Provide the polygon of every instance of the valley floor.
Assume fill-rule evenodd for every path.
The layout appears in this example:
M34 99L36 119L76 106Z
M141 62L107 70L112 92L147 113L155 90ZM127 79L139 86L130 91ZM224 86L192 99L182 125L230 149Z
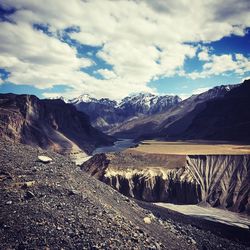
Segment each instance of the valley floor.
M165 154L186 155L235 155L250 154L250 145L233 143L228 142L208 141L181 141L171 142L165 141L149 140L145 140L140 143L138 147L128 150L140 151L138 152L149 153Z

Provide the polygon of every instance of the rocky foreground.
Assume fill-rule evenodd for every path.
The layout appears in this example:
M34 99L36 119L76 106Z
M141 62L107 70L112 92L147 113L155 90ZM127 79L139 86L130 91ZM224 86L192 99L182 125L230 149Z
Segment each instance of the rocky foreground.
M47 151L42 151L32 147L19 144L15 144L1 140L0 147L0 242L0 249L107 249L247 249L247 246L242 243L230 240L191 225L175 222L174 217L161 219L156 217L148 210L144 210L133 201L119 193L107 185L89 176L67 158L55 153ZM42 154L51 158L52 162L44 163L38 159Z

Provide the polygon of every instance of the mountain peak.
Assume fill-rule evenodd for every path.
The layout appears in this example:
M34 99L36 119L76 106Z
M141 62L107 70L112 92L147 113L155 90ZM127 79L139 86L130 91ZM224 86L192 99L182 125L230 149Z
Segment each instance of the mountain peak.
M80 95L80 96L69 100L69 102L73 104L77 104L83 102L88 103L92 102L96 102L98 101L97 99L92 97L88 94L84 94Z
M240 86L238 85L240 84L235 84L233 85L223 85L217 86L208 90L208 91L202 93L196 96L200 97L198 98L207 99L211 99L215 98L222 97L227 93L229 92L236 87Z
M133 105L139 106L137 105L143 106L149 110L152 108L154 109L156 105L157 106L162 106L164 109L167 106L171 105L171 104L180 102L181 100L182 99L177 96L169 95L156 95L149 93L138 93L127 97L122 100L119 105L121 107L125 106L129 104L131 107L131 105L135 106Z
M143 92L128 96L123 99L118 103L116 101L105 98L99 99L92 98L88 95L83 95L77 98L72 99L69 102L75 105L77 109L87 114L92 122L92 126L93 125L103 131L105 131L111 127L116 125L129 119L135 118L140 116L151 115L159 113L168 110L177 104L182 100L177 96L163 95L159 96L151 93L143 93Z
M50 100L61 100L65 102L66 104L68 101L68 99L62 96L57 96L48 98Z

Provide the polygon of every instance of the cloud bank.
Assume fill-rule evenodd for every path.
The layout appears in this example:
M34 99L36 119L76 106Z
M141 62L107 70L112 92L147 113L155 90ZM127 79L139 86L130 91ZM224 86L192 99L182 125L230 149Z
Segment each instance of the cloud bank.
M203 78L214 75L222 74L232 71L238 74L243 74L250 71L250 59L242 54L213 55L208 48L209 43L234 34L240 36L244 36L247 27L250 27L250 3L246 0L230 0L226 2L222 0L215 0L207 1L193 0L191 5L188 0L123 1L93 0L89 1L75 0L70 1L54 0L35 1L31 0L5 0L0 5L6 14L0 23L0 68L4 69L10 73L7 81L17 84L23 84L32 85L40 89L52 88L57 85L68 85L71 90L65 93L57 93L68 97L81 94L85 92L97 97L121 98L132 92L145 91L156 92L147 85L151 80L177 75L187 76L191 79ZM185 72L184 67L185 60L196 57L203 63L202 71ZM94 49L90 54L83 48ZM95 68L91 74L90 68Z

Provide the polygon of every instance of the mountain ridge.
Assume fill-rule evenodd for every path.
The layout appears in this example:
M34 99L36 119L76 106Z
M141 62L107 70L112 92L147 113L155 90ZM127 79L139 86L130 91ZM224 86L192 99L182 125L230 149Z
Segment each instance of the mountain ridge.
M200 94L194 95L180 102L176 105L170 109L165 112L153 115L149 117L144 117L140 118L120 124L119 128L115 128L108 131L111 135L119 137L129 138L148 139L159 137L163 138L168 139L168 132L174 133L177 135L183 130L191 124L193 118L205 108L205 103L210 100L213 100L222 98L233 89L234 89L240 86L238 83L234 85L225 85L217 86L207 91ZM178 136L172 139L179 139ZM175 126L171 125L175 123ZM185 120L182 119L185 117Z
M21 142L27 144L42 147L40 148L51 149L57 152L66 153L70 153L78 151L82 151L86 153L90 153L98 146L112 144L113 139L94 128L90 124L88 116L81 112L77 111L73 105L67 104L63 101L58 99L52 100L45 99L41 100L33 95L0 94L0 118L1 116L0 133L1 137L13 141Z
M139 93L124 98L119 102L105 98L97 99L85 94L67 101L76 106L77 109L89 115L91 121L93 126L105 132L106 132L112 128L119 126L119 124L125 121L139 117L145 115L150 115L161 112L169 109L181 101L181 99L177 96L168 95L164 95L158 96L153 94L147 93Z

